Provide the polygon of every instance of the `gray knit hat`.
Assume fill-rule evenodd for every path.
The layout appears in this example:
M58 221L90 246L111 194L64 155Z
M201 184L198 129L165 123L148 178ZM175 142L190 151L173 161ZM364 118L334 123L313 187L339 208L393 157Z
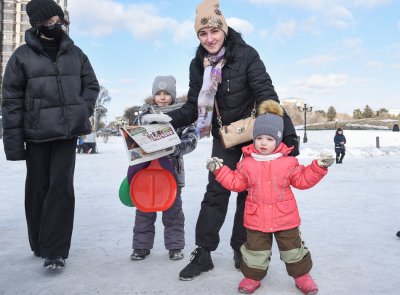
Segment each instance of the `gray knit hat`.
M64 13L62 9L55 1L51 0L32 0L26 4L26 11L29 18L30 23L33 27L49 19L54 16L58 16L62 19L64 19Z
M280 146L279 145L282 141L284 125L282 116L267 113L262 115L258 116L255 121L253 131L253 140L255 140L257 136L264 135L268 135L273 137L276 141L276 146Z
M176 98L176 80L174 76L168 75L170 76L157 76L154 81L153 84L152 89L152 93L153 99L158 91L164 91L168 92L171 96L172 97L172 101L175 102Z

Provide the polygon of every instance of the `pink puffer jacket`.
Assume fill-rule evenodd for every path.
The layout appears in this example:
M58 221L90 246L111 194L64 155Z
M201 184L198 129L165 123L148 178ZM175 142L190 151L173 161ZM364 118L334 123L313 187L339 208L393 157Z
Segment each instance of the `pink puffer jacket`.
M248 195L245 206L244 219L244 226L250 229L265 232L275 232L294 228L300 226L300 218L297 205L291 186L300 189L307 189L312 187L320 181L327 173L327 169L319 167L315 159L309 166L300 165L295 157L287 156L293 148L289 148L282 142L274 153L281 153L284 155L274 160L257 161L252 157L252 153L257 153L253 144L243 147L244 158L237 164L237 168L234 172L226 166L224 166L214 172L217 181L221 183L226 189L237 192L248 190Z

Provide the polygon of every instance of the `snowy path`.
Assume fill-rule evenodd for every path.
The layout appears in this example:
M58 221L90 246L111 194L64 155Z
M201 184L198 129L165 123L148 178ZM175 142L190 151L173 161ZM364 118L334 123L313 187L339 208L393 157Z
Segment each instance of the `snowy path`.
M32 255L28 244L23 206L25 162L7 162L0 143L0 179L1 183L0 210L0 295L23 294L190 294L235 294L242 274L233 268L232 252L229 243L235 197L231 198L230 212L222 229L220 246L213 254L214 270L191 282L178 281L178 273L187 264L191 252L194 248L194 229L207 178L204 163L210 152L209 140L202 140L196 150L185 158L187 173L187 185L183 192L184 211L186 216L186 241L185 258L181 261L170 261L163 246L162 224L158 218L155 246L150 256L144 261L134 262L130 260L134 209L122 206L116 193L127 168L127 160L119 138L112 138L108 144L99 143L100 155L78 155L75 178L76 204L76 219L71 250L66 269L56 274L46 271L42 266L43 260ZM295 192L302 217L302 235L312 254L314 265L312 274L319 286L321 295L376 294L399 294L400 277L398 273L400 262L400 240L394 236L400 228L400 152L398 147L390 149L392 155L378 156L369 148L352 154L351 149L343 165L334 165L325 179L315 187L309 190ZM278 250L274 248L269 274L256 294L270 294L279 295L300 294L286 273L284 265L279 259ZM322 148L331 148L331 138L329 133L329 143L319 132L318 140L313 141L313 132L299 160L305 164L310 163L311 157Z

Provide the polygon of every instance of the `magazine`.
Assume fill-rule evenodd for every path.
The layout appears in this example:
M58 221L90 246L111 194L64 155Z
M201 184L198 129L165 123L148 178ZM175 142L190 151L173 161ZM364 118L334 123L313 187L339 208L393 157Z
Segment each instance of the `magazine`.
M167 123L168 124L157 124L121 127L120 132L124 140L124 144L126 148L130 165L135 165L144 162L150 161L171 154L174 150L174 146L181 142L179 138L171 124Z

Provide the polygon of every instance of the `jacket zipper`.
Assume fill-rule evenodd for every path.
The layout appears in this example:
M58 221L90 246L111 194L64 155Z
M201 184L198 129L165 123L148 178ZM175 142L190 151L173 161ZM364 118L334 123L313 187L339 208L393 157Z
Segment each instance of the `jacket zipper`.
M57 81L58 89L61 100L61 104L63 111L64 116L66 124L66 133L69 138L70 134L70 131L68 119L66 112L65 105L65 99L62 87L60 75L58 67L58 59L60 55L60 51L57 56L56 61L54 64L56 69L57 77Z

